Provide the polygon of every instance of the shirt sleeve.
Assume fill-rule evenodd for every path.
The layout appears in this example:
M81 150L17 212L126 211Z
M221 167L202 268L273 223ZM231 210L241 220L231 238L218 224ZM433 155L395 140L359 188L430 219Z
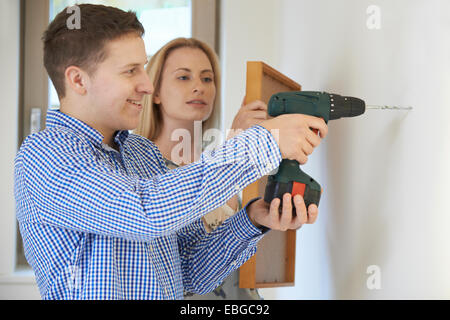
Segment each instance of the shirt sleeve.
M257 243L261 240L268 229L264 231L254 226L249 219L246 211L249 205L259 198L255 198L248 203L244 208L234 215L226 220L216 229L210 233L206 232L200 221L197 221L178 232L178 242L180 254L184 289L188 292L200 294L205 294L213 290L232 272L237 269L253 255L254 255L257 249Z
M209 153L203 153L199 161L148 179L143 179L116 169L105 163L93 152L89 144L72 133L57 131L29 140L21 149L15 163L16 176L16 203L24 210L20 210L22 221L42 223L86 233L92 233L141 241L148 241L154 238L171 234L199 219L203 215L222 205L244 187L260 178L278 166L281 160L279 149L271 133L261 126L254 126L232 139L226 141L224 145Z

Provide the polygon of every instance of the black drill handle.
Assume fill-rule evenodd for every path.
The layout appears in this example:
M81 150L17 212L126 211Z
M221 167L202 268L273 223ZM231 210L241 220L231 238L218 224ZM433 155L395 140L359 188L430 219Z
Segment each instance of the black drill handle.
M302 171L298 162L294 160L283 159L276 174L268 177L264 198L265 201L270 204L274 198L279 198L282 202L283 195L286 193L290 193L293 198L296 194L300 194L304 199L306 207L308 208L310 204L314 204L319 205L322 189L320 185L316 181L303 171ZM295 212L295 207L292 202L294 214ZM281 201L280 207L281 209L282 203Z

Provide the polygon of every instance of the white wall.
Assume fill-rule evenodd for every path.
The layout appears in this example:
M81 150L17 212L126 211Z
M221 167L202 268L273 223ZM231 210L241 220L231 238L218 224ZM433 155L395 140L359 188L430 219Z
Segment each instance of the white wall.
M450 205L447 194L450 189L450 127L447 123L450 115L450 2L443 0L426 1L422 0L369 0L319 0L247 1L223 0L223 57L226 71L224 105L231 108L239 103L245 88L245 60L264 60L303 85L303 90L321 90L360 97L372 104L411 105L415 109L409 112L368 110L362 117L329 122L329 135L311 158L304 170L317 179L324 188L318 221L314 225L303 227L298 233L295 287L260 290L266 299L365 298L375 299L406 298L450 298ZM381 269L381 290L368 290L366 283L369 275L365 272L371 264ZM369 30L366 23L370 15L365 12L370 5L378 5L381 13L381 30ZM230 111L225 119L231 119L234 113Z
M247 0L243 1L237 0L221 0L221 11L220 56L222 68L223 88L224 124L224 128L230 128L234 117L241 105L245 94L246 72L246 61L264 61L275 68L278 67L278 56L280 52L275 45L275 40L279 32L280 25L279 20L280 15L279 10L278 1L270 0ZM270 16L269 20L266 18Z
M15 0L1 0L0 5L0 70L2 70L2 76L0 80L1 95L0 116L0 125L3 134L2 145L2 155L0 159L0 176L3 180L0 184L0 200L1 206L0 215L0 299L32 299L40 298L32 274L16 272L15 267L16 222L15 217L15 208L13 192L13 178L14 158L17 151L18 128L19 66L20 1Z
M4 179L0 185L0 194L2 206L0 212L2 224L9 224L14 221L14 200L12 196L13 184L13 164L14 158L17 148L17 132L18 88L19 48L19 2L15 1L2 1L0 4L0 12L2 13L0 21L0 39L2 48L0 52L0 69L4 75L1 80L2 96L2 101L0 111L0 115L1 127L7 138L3 139L2 148L2 155L0 162L1 177ZM3 245L0 248L0 253L2 257L6 255L10 256L14 251L13 241L11 241L14 230L2 228L0 235L0 240ZM13 267L13 262L6 259L0 259L0 273L10 272Z

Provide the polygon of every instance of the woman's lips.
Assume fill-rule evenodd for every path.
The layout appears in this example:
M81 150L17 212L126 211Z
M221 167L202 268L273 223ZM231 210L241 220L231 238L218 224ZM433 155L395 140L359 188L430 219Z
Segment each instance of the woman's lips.
M207 105L205 101L200 99L195 99L197 100L192 100L187 102L187 104L188 104L195 107L203 107Z

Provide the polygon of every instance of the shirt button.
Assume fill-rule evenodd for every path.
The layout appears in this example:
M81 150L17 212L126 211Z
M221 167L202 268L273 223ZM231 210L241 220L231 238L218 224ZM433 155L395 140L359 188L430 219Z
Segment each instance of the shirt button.
M272 167L272 163L268 162L266 164L266 169L270 170Z
M239 191L240 190L240 186L238 185L236 185L235 188L236 191Z

